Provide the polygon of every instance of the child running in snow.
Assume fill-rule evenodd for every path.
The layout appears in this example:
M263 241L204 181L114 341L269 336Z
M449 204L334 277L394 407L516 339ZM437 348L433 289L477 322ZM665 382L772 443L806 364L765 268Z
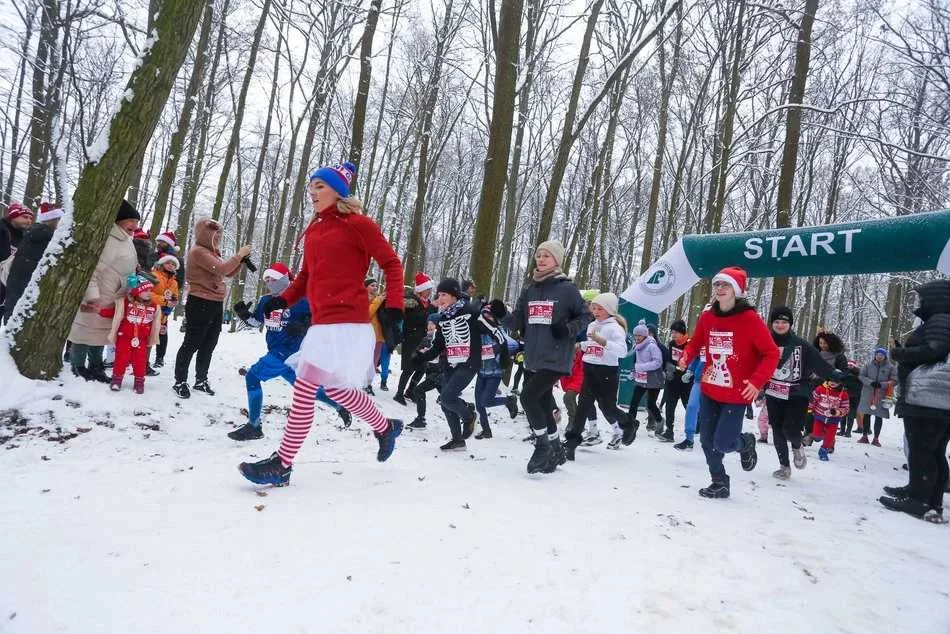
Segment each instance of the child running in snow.
M844 373L836 369L830 378L814 390L809 408L814 418L812 433L802 442L809 446L816 440L822 439L822 445L818 452L819 459L823 461L829 461L829 454L834 452L836 436L840 425L847 415L850 408L850 399L847 390L843 387Z
M444 365L443 359L439 358L434 361L427 362L422 359L421 355L431 349L438 329L437 324L440 316L436 312L427 317L427 334L417 347L416 351L412 358L412 362L417 372L424 374L424 378L412 389L412 400L416 403L417 416L407 427L411 429L424 429L428 426L425 419L427 408L426 393L434 389L440 392L443 381Z
M127 366L131 363L134 379L134 392L143 395L147 366L149 346L157 344L160 330L157 325L159 312L152 299L153 283L139 277L138 284L130 290L127 297L116 300L114 308L104 309L99 313L104 317L113 317L112 329L108 337L109 342L115 345L116 353L110 390L120 391Z
M508 336L498 324L507 314L507 309L503 301L495 299L482 309L482 317L490 324L498 328L505 341L501 344L491 334L481 333L481 366L475 384L475 405L482 430L474 436L477 440L492 438L492 432L488 421L487 408L505 405L512 420L518 415L517 398L514 394L503 397L496 394L501 383L505 365L510 365L510 356L518 349L518 344ZM508 350L501 350L501 346L506 346Z

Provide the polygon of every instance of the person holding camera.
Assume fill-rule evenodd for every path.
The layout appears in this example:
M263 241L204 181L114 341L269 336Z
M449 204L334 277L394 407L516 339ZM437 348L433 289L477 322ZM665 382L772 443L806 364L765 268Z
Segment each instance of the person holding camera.
M217 343L223 320L223 303L227 290L225 279L237 274L242 262L250 253L251 245L244 245L230 258L226 260L221 257L220 249L222 226L214 220L207 218L198 221L195 226L195 244L187 255L186 280L189 289L185 312L185 338L177 354L173 389L180 398L190 398L190 391L187 383L189 367L193 358L197 352L194 389L214 396L207 376L213 352Z

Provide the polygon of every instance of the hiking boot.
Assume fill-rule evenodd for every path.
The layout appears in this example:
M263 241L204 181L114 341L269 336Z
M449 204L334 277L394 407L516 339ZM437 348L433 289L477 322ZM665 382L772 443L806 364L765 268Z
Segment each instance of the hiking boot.
M911 497L894 498L885 496L881 496L878 501L888 510L903 512L918 518L922 518L930 510L930 506Z
M575 451L577 447L581 443L575 438L565 439L564 448L565 457L569 461L575 461Z
M896 498L906 497L910 495L911 488L909 484L902 486L897 487L885 486L883 488L884 492L890 496Z
M416 417L407 427L410 429L425 429L427 425L425 419L421 417Z
M440 446L440 450L445 451L463 451L466 449L466 445L465 441L459 438L460 439L451 439L446 443Z
M807 462L807 457L805 453L803 448L793 448L793 463L796 469L802 469L806 466Z
M152 367L156 368L160 368L164 367L164 360L162 359L156 359L154 363L153 362Z
M348 429L351 425L352 421L352 416L350 412L345 407L341 407L336 411L342 420L344 429Z
M740 452L740 458L741 466L744 471L751 471L755 469L757 463L756 440L754 434L750 433L744 433L740 435L744 441L744 448Z
M678 444L673 445L674 449L682 451L692 451L694 447L694 442L687 439L685 439Z
M772 473L773 477L780 480L789 480L791 475L791 467L786 465L781 467Z
M519 413L518 404L518 398L513 394L506 397L506 406L510 415L510 419L515 419Z
M867 435L862 435L862 437L856 441L859 444L869 444L869 441Z
M634 417L628 421L626 426L623 427L622 442L623 446L629 446L635 441L638 428L639 428L639 423Z
M292 467L283 465L280 458L275 451L269 458L253 463L240 463L239 470L245 478L256 484L269 484L278 487L286 486L289 482L289 479L292 471Z
M656 436L656 439L662 442L670 443L674 442L674 437L672 428L668 427L667 426L667 430L662 434Z
M823 447L818 449L818 457L820 461L829 461L829 451Z
M395 439L401 434L403 427L402 421L394 419L389 419L389 425L387 431L382 434L378 434L374 433L379 443L379 448L377 454L377 458L378 462L385 462L392 454L395 448Z
M484 439L492 439L493 435L489 425L484 423L480 432L475 435L475 438L479 440Z
M585 433L582 438L581 445L586 446L594 446L603 442L599 431L594 431L596 432Z
M552 449L554 454L555 460L557 465L564 465L567 459L566 456L566 452L562 443L559 437L551 440Z
M196 381L196 382L193 386L194 390L203 392L211 396L215 396L215 391L211 388L207 380Z
M393 397L393 401L401 405L406 406L407 406L407 402L405 396L402 394L398 394L398 393Z
M527 471L529 474L538 473L551 473L556 469L557 461L552 443L548 438L546 434L534 437L535 449L527 465Z
M145 381L144 377L135 377L134 380L133 389L135 393L140 395L144 393L144 387Z
M190 389L185 381L180 381L173 384L173 389L179 398L186 399L190 398Z
M388 386L386 381L381 381L380 386L381 391L388 391Z
M725 499L730 496L729 481L713 481L710 485L699 490L699 495L705 498L716 499Z
M874 437L870 444L877 447L881 447L881 444L878 437Z
M228 438L237 441L245 441L263 438L263 434L260 426L257 426L250 423L247 423L242 426L232 431L227 434Z

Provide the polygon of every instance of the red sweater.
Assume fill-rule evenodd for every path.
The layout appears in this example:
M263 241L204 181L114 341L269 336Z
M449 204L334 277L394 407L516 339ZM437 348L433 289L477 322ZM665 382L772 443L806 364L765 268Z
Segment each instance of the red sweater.
M362 214L342 214L333 207L320 212L317 219L309 225L304 234L304 255L302 269L291 285L281 296L291 306L305 296L309 302L313 324L370 323L369 302L364 283L371 259L375 259L384 272L386 284L386 307L400 309L404 306L403 283L403 268L399 258L374 221Z
M822 421L833 418L836 419L843 417L848 414L850 403L849 394L843 387L839 388L834 388L827 381L814 390L809 407L812 411L815 418Z
M685 350L680 365L685 366L693 360L702 348L706 348L706 363L701 380L702 393L713 400L723 403L740 404L750 402L741 395L746 380L760 391L774 372L780 359L780 354L765 323L751 307L741 308L727 314L720 314L715 306L701 314L694 333Z

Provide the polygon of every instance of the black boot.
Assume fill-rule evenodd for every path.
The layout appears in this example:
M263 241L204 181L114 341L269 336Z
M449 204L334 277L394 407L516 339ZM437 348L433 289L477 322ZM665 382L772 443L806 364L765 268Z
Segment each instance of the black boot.
M903 512L917 518L922 518L930 509L929 505L914 498L910 497L892 497L882 496L878 499L882 505L890 510Z
M492 431L488 423L486 422L481 424L481 431L475 435L475 438L480 440L483 439L491 439L493 436Z
M566 460L566 452L562 443L559 437L557 437L551 441L552 448L554 455L556 463L558 466L565 464Z
M466 404L469 410L469 418L462 422L462 440L466 440L471 437L475 427L476 417L476 413L474 405L467 403Z
M715 499L724 499L730 497L729 480L727 475L724 479L720 478L714 479L709 486L699 490L699 495L706 498Z
M753 433L744 433L740 435L744 441L744 447L740 451L741 466L744 471L753 471L757 463L756 441Z
M231 439L237 441L242 441L253 440L263 438L263 434L260 427L247 423L241 427L228 433L227 436Z
M577 438L573 437L571 438L566 438L565 440L564 447L566 459L569 461L574 461L576 448L579 446L580 442Z
M884 492L890 496L896 498L901 498L909 496L910 492L910 484L902 486L897 487L885 486L883 488Z
M637 431L639 427L639 423L636 418L630 417L622 426L623 430L622 445L628 446L634 442L636 438Z
M538 473L550 473L554 471L557 465L552 444L545 433L534 438L535 448L527 466L527 471L529 474Z

